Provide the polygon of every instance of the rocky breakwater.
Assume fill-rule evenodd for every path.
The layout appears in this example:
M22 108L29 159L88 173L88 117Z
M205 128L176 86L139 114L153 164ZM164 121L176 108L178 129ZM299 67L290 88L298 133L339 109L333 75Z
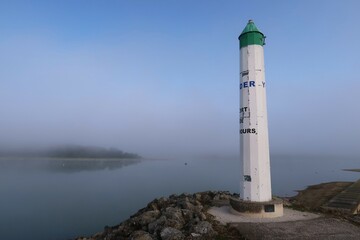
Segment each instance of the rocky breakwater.
M226 202L232 197L239 197L228 192L202 192L200 193L190 194L172 195L167 198L163 197L152 201L144 208L140 210L134 215L127 220L116 226L110 227L105 227L104 231L96 234L90 237L80 237L76 240L101 240L99 239L114 240L130 239L133 240L152 240L159 239L163 240L202 239L241 239L238 233L215 220L213 216L207 213L209 207Z

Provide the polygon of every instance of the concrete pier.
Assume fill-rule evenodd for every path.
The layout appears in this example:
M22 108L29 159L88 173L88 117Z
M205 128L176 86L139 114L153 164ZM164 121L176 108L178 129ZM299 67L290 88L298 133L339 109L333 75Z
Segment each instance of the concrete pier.
M330 211L334 211L351 214L356 214L360 213L360 180L357 181L338 194L331 199L325 204L323 206L324 209Z

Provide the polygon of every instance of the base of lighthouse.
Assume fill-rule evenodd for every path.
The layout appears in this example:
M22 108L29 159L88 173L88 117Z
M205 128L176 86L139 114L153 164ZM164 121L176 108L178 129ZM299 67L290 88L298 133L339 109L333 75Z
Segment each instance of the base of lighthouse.
M274 198L270 201L264 202L259 202L245 201L241 199L230 198L231 212L234 214L246 217L257 218L274 218L283 216L283 202L282 200L278 198Z

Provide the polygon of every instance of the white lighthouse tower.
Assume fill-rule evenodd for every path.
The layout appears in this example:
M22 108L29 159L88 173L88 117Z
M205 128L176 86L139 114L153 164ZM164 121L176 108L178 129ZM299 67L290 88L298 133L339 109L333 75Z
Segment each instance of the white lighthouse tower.
M265 43L265 37L256 27L253 21L250 19L247 25L239 37L240 43L240 147L243 176L241 180L241 185L240 196L245 200L260 202L272 200L271 189L270 164L269 152L268 129L266 98L266 90L263 46Z
M240 189L240 200L231 202L233 209L239 212L246 213L262 217L271 217L282 215L282 203L278 200L273 200L271 188L270 162L269 151L268 128L266 97L266 89L264 59L264 52L265 38L264 34L259 31L252 20L249 21L239 37L240 45L240 158L242 167Z

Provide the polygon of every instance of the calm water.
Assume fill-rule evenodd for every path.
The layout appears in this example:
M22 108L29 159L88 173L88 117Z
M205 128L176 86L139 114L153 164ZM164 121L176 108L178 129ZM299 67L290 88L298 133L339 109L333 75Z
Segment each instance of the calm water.
M76 236L93 234L102 230L105 225L115 225L126 219L155 198L175 193L179 194L185 192L190 193L209 190L227 190L233 192L238 192L239 172L240 164L237 159L219 159L208 160L190 159L176 160L145 160L137 163L125 162L109 162L89 160L76 161L62 160L16 160L0 159L0 238L9 240L30 239L46 240L57 239L70 239ZM341 171L347 168L360 168L360 160L355 158L272 156L272 176L273 194L283 196L291 196L296 194L295 190L302 189L309 185L332 181L354 181L360 178L360 173Z

